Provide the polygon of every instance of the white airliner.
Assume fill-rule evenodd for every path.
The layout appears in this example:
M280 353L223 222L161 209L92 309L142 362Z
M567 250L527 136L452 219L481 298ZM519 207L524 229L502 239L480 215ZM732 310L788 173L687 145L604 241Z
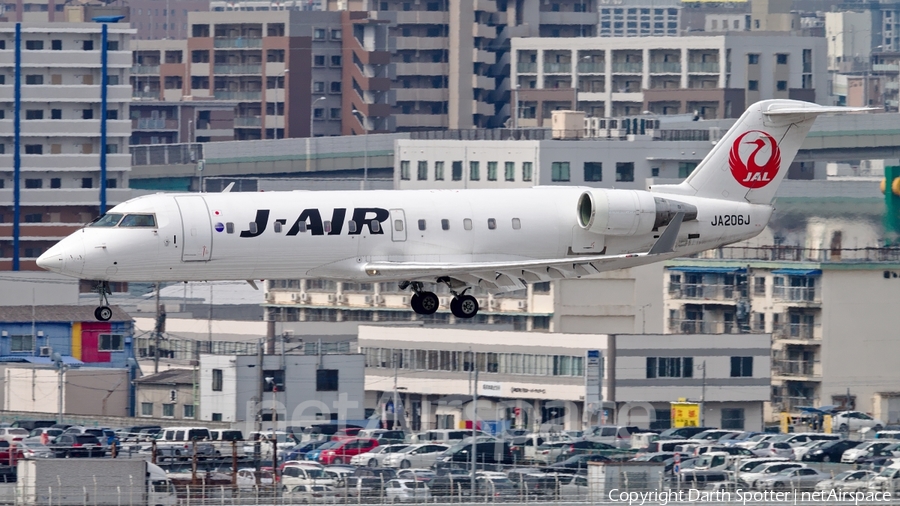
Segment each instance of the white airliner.
M757 236L765 227L773 211L773 196L818 114L869 110L864 108L830 107L790 100L766 100L751 106L682 184L654 186L649 191L562 187L539 187L524 189L230 193L204 194L158 194L136 198L116 206L104 216L54 245L36 261L41 268L83 279L97 280L101 304L94 313L100 321L110 319L107 297L109 281L172 281L249 280L310 278L367 281L396 281L413 292L410 305L417 314L433 314L439 307L439 299L424 287L430 283L446 283L454 295L450 309L456 317L471 318L479 311L477 300L466 292L470 286L481 286L495 292L522 288L525 283L594 275L600 272L651 263L706 250Z

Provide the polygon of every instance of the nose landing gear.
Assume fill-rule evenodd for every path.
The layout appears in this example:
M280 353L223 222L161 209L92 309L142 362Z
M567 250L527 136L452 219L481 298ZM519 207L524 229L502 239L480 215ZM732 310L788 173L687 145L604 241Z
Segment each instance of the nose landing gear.
M99 321L109 321L112 316L112 311L109 305L107 295L111 294L110 286L108 281L99 281L95 287L95 291L100 295L100 306L95 309L94 314L95 318Z

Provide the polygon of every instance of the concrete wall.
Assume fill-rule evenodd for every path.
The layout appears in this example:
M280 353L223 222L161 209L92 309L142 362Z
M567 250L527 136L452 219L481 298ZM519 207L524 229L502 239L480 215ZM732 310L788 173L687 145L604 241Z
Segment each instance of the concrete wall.
M30 305L34 303L42 305L53 305L78 304L79 292L79 284L78 280L65 276L48 272L4 272L4 278L0 283L0 306Z
M90 368L92 369L71 369L64 374L63 412L67 414L102 416L128 416L128 372L124 370ZM6 366L5 370L4 399L4 410L40 413L56 413L58 404L58 372L54 369Z

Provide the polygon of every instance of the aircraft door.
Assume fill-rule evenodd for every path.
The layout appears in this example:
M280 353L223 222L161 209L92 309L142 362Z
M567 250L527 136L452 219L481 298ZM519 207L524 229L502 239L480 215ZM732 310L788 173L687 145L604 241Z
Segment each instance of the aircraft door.
M207 261L211 259L212 239L212 229L209 210L204 198L200 195L193 195L189 196L176 196L175 200L178 206L182 221L183 232L182 257L182 262L197 261Z
M406 242L407 236L405 214L404 210L400 209L390 209L390 223L392 240L395 242Z

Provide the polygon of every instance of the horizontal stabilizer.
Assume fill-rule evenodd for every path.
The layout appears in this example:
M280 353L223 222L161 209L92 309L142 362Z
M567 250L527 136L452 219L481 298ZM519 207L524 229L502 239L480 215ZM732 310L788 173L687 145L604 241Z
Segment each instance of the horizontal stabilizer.
M649 255L655 255L673 252L677 241L679 231L682 224L685 213L683 212L678 212L655 243L648 252Z

